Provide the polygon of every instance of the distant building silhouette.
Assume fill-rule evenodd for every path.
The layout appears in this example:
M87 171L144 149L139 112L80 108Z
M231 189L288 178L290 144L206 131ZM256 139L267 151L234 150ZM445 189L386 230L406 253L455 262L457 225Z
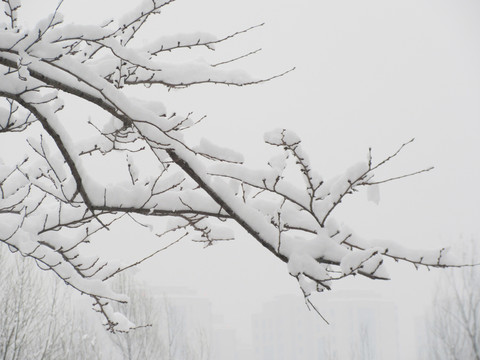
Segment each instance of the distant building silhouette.
M264 305L261 313L254 315L252 326L253 344L257 360L288 360L297 359L348 360L380 360L384 359L395 360L399 359L398 348L398 331L396 306L392 302L384 300L374 294L354 291L338 291L316 302L318 310L326 317L330 324L326 324L313 310L309 311L300 296L291 295L278 297L270 303Z

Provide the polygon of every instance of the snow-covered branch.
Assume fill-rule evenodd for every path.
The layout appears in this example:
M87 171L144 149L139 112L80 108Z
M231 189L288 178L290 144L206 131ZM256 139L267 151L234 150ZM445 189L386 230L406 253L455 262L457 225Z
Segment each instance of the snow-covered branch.
M4 0L8 25L0 30L0 96L6 100L0 108L0 136L6 139L14 133L24 134L26 157L5 166L10 154L2 154L0 165L0 241L26 256L34 258L43 269L53 271L69 285L94 299L96 310L103 314L109 331L126 331L134 325L112 309L111 301L124 302L127 298L110 290L108 279L144 261L186 238L209 245L233 239L232 225L236 224L287 265L291 275L297 278L304 294L331 288L333 281L358 274L374 279L388 279L384 259L409 262L417 266L442 267L459 265L443 249L437 252L409 251L395 244L366 241L332 219L335 209L350 195L367 186L372 186L428 171L430 168L381 180L374 179L376 170L392 161L407 144L377 164L373 164L371 151L366 162L359 163L332 180L324 180L313 168L298 136L284 128L265 134L265 142L281 151L261 170L248 169L241 155L202 138L197 145L184 142L183 133L197 123L190 116L170 115L163 103L135 99L125 90L139 84L156 85L178 88L205 83L244 86L269 81L287 74L290 70L265 78L255 78L240 70L225 70L220 65L233 62L258 51L248 52L236 58L211 64L200 60L177 63L162 61L163 52L179 49L213 48L257 27L252 27L220 38L202 33L159 38L146 48L136 47L134 37L141 36L143 25L172 1L144 1L140 7L116 25L112 21L96 26L63 23L60 2L51 15L30 29L19 26L18 11L20 1ZM130 264L112 263L97 256L85 257L81 250L104 231L127 222L131 226L150 228L153 235L166 240L158 249ZM79 118L75 122L84 124L95 133L86 140L78 140L71 122L65 120L62 110L87 102L103 111L105 118L102 122ZM115 183L105 184L87 167L100 159L123 159L123 166ZM140 164L148 158L150 173L146 173ZM303 184L289 178L292 173L300 176Z

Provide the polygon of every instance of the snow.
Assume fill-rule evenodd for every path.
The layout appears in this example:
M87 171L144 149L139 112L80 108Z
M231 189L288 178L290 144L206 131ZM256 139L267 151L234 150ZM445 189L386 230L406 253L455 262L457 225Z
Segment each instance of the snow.
M113 312L109 317L112 322L116 323L115 327L116 331L125 332L127 332L135 327L135 324L130 321L122 314L118 312Z
M1 209L13 209L17 214L0 214L3 225L0 229L2 241L18 249L22 254L36 259L79 291L105 300L128 301L127 296L114 293L102 278L119 268L116 262L106 263L84 255L76 245L88 238L89 232L102 227L94 221L58 231L60 225L79 221L93 209L87 209L87 199L94 206L133 208L140 212L152 214L169 213L168 230L189 226L206 241L233 238L232 227L216 219L205 219L205 213L230 215L271 252L287 263L288 271L296 277L305 295L329 287L334 280L358 273L377 278L389 278L383 260L388 257L420 265L437 266L460 263L449 255L448 250L410 250L397 243L361 238L331 217L334 208L363 182L370 169L368 162L360 162L327 182L314 171L297 135L290 130L276 129L263 135L266 143L278 147L281 153L271 158L265 168L254 170L244 166L244 156L204 138L195 148L186 143L180 128L193 123L180 116L167 117L167 107L161 102L135 98L123 88L136 84L162 84L168 87L182 87L205 82L243 85L257 80L242 70L226 70L212 65L202 58L176 63L164 62L157 52L181 46L195 46L216 41L217 37L204 33L180 34L159 37L143 49L123 45L132 30L112 30L112 25L105 27L60 24L45 32L51 18L41 20L33 29L0 32L0 61L16 64L18 71L0 75L0 92L8 97L19 94L47 121L68 153L61 154L54 141L41 142L33 137L29 140L33 148L46 159L36 156L5 180L13 168L0 164ZM111 115L101 128L106 134L113 134L126 125L117 118L127 118L133 132L130 143L139 139L161 164L155 163L158 177L148 175L135 154L128 152L121 179L105 185L86 165L90 157L78 157L81 152L96 150L104 153L113 150L112 140L99 135L79 142L56 111L67 105L60 91L48 89L42 81L49 82L69 93L100 106ZM127 25L155 7L168 2L142 1L137 10L126 15L119 23ZM119 331L127 331L135 325L107 304L103 309ZM79 195L76 182L66 162L66 154L71 157L87 195ZM380 197L378 185L367 185L367 199L378 204ZM0 122L5 123L8 113L0 107ZM173 217L175 212L188 213L191 218ZM83 203L67 203L75 193L77 202L84 196ZM89 58L101 45L106 48ZM69 45L79 51L69 55ZM122 86L118 87L110 81L114 78ZM32 75L42 74L37 81ZM43 200L38 210L33 210ZM327 265L338 271L330 271Z
M28 186L29 182L20 172L16 172L6 179L7 180L2 179L1 188L1 201L2 207L7 207L11 206L23 198L28 192Z
M285 169L287 165L288 154L287 152L283 152L283 153L277 155L273 157L268 161L268 165L272 167L276 172L277 175L281 175Z
M106 134L110 134L122 128L123 124L120 120L113 116L111 116L109 120L104 125L102 128L102 132Z
M320 264L314 259L309 255L305 253L294 253L290 255L288 263L288 270L290 274L296 277L300 274L306 274L318 280L323 281L327 281L331 278L327 273L324 266Z
M264 142L274 145L281 146L284 144L292 146L293 145L300 143L300 139L292 130L281 129L278 128L264 134Z
M221 147L204 138L202 138L199 145L192 148L195 151L202 154L205 154L210 157L224 161L235 163L243 163L244 159L243 155L232 150L227 148Z
M195 60L176 63L158 62L155 67L162 70L153 73L143 68L138 68L134 74L127 79L127 83L137 84L146 83L157 83L175 86L183 86L196 83L211 82L238 84L249 83L260 80L251 76L245 70L227 70L212 66L201 57Z
M16 32L15 30L2 30L2 37L1 35L0 42L0 48L5 49L11 49L19 40L23 38L23 33ZM2 29L6 28L2 26Z
M324 286L313 281L304 275L300 275L298 279L299 285L303 292L305 296L309 296L314 292L318 291L319 292L323 291L325 288ZM328 286L329 282L325 281L324 284Z
M383 263L383 259L380 254L383 249L379 248L371 248L367 250L354 250L350 252L345 256L342 259L340 266L344 274L348 274L355 273L359 271L384 278L388 278L388 274L384 268Z

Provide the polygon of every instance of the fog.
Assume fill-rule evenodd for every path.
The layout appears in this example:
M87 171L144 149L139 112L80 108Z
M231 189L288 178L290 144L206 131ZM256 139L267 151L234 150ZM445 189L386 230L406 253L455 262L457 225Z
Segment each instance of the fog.
M337 221L348 224L365 238L393 240L412 248L436 248L450 246L459 253L466 240L480 238L480 171L478 157L480 153L480 21L480 3L472 0L332 1L247 0L240 2L213 0L179 0L163 11L158 27L146 28L141 37L201 30L222 36L262 23L266 24L217 47L214 55L206 52L200 56L228 59L261 48L259 52L234 64L259 77L268 78L295 67L294 71L265 83L249 86L197 85L180 90L138 89L138 96L161 100L170 111L207 116L189 136L193 142L199 142L201 137L243 153L248 163L257 168L266 163L270 155L263 143L263 134L274 128L289 128L299 135L314 167L325 178L333 177L367 156L370 147L375 159L381 159L396 151L405 141L416 140L381 173L386 179L434 166L434 171L380 185L380 204L367 201L365 193L359 192L344 202L336 214ZM354 330L371 323L378 330L370 339L373 349L351 351L371 351L371 358L392 358L392 348L398 359L420 359L418 349L426 346L422 325L433 300L436 281L442 270L416 270L413 265L389 263L390 282L356 278L334 285L332 292L315 294L311 300L331 325L326 324L314 311L308 312L296 280L288 274L287 267L237 227L235 241L219 243L205 249L198 243L182 242L142 264L134 277L172 298L207 301L212 315L213 342L223 359L267 359L276 343L258 342L259 322L282 318L289 311L328 339L333 336L338 359L348 358L348 351L365 343ZM149 238L139 237L136 229L124 228L105 236L96 249L108 256L134 261L159 246ZM129 11L130 1L66 1L61 7L67 21L92 22ZM32 24L40 11L49 12L48 6L35 4L25 15ZM272 325L286 327L285 344L294 338L287 333L295 327L287 322ZM140 251L133 251L128 244L145 242ZM25 7L33 5L33 1L24 1ZM307 353L310 345L301 345Z

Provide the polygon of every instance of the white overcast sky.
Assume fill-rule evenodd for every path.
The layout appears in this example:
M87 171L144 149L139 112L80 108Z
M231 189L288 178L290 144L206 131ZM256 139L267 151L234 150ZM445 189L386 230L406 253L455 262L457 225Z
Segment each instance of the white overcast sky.
M370 146L376 159L388 155L404 142L414 137L416 141L383 172L387 178L434 165L435 171L382 186L380 205L368 202L362 193L345 203L335 218L348 224L363 236L395 240L412 247L434 247L458 243L461 238L480 238L480 2L476 0L374 0L289 0L176 0L146 33L147 37L200 30L222 35L264 22L264 26L218 47L213 57L221 61L261 47L263 51L236 64L259 77L267 77L296 66L296 70L282 78L261 85L241 88L214 86L201 86L168 93L149 89L150 94L166 104L168 110L209 116L195 134L244 153L256 167L262 164L257 158L267 159L262 143L263 133L277 127L290 128L302 138L315 168L325 179L333 176L365 157ZM204 250L186 244L159 255L143 267L142 277L159 286L184 286L196 290L199 295L211 298L216 310L232 323L239 324L264 302L279 294L299 292L294 281L287 274L286 266L275 259L240 231L235 243L223 244ZM368 287L396 299L401 314L421 313L435 276L403 266L397 272L395 264L389 265L393 279L389 284L363 281L356 287ZM63 8L67 21L93 21L114 16L128 9L131 1L65 1ZM132 229L131 237L125 236L127 240L136 239Z

